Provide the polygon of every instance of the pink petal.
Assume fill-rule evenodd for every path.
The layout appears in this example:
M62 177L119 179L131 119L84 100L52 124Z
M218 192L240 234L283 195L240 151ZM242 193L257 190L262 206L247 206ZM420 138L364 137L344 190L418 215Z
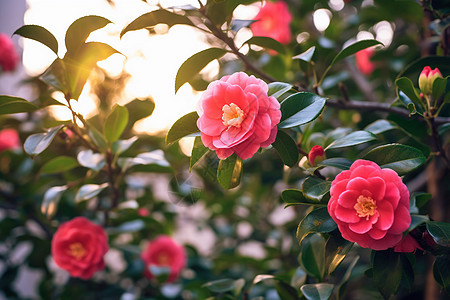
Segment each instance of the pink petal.
M380 250L385 250L393 247L401 240L402 236L401 234L398 235L392 234L388 232L385 237L379 240L370 240L369 243L369 247L367 247L377 251Z
M257 99L252 99L252 101L257 101L253 103L248 102L249 98L244 92L241 86L235 85L229 85L226 90L224 98L226 99L228 105L232 103L236 104L239 108L246 112L247 112L250 106L257 105L258 101ZM222 105L221 110L223 106L224 105Z
M216 150L216 153L219 159L225 159L233 154L235 152L231 149L223 148Z
M265 148L267 147L275 141L277 134L278 131L276 126L274 126L271 130L269 138L265 141L261 143L261 148Z
M400 197L400 194L398 189L396 185L390 182L387 182L386 185L386 192L384 196L383 201L389 202L392 206L395 209L398 205Z
M207 135L213 136L217 136L221 134L221 132L225 130L227 126L223 125L222 120L217 120L208 118L206 114L203 114L197 121L197 126L201 132Z
M338 202L340 205L344 207L349 209L353 209L356 203L358 198L360 195L359 193L353 190L347 190L345 191L339 195Z
M359 217L354 209L350 209L337 205L334 212L337 219L340 221L347 223L355 223L360 222L361 218Z
M260 143L253 143L254 139L251 139L247 141L234 147L233 148L234 152L242 159L244 160L250 158L258 151L260 147Z
M360 165L360 166L353 168L352 173L351 171L351 176L350 178L362 177L363 178L369 178L375 176L377 176L380 172L379 166L378 168L377 168L372 165Z
M253 134L257 142L261 143L265 141L269 138L271 131L271 122L270 118L268 114L259 114L255 121L253 129L254 129Z
M371 161L359 159L355 161L350 168L351 173L352 172L357 168L360 166L371 166L375 168L380 168L377 164Z
M346 190L349 179L342 179L340 180L338 179L339 175L340 175L346 171L342 172L341 172L332 183L330 191L330 195L333 196L338 196Z
M385 182L382 178L378 177L372 177L367 179L371 187L369 189L372 194L372 198L377 201L382 200L385 194L386 186Z
M354 190L358 192L360 192L364 190L370 190L370 184L366 179L359 177L351 179L350 180L347 185L347 189L350 190Z
M389 230L390 233L395 234L401 234L405 231L407 230L411 223L411 217L409 211L409 209L405 206L401 204L399 204L397 208L394 212L395 216L394 221L390 229Z
M382 169L381 171L382 173L382 177L386 182L390 182L398 186L399 186L399 182L401 184L403 184L400 177L398 175L394 170L390 169Z
M372 228L368 233L370 237L376 240L380 240L381 238L385 237L385 236L387 232L386 230L380 230L376 228Z
M371 229L372 229L372 222L371 224L370 220L367 220L364 218L358 218L361 220L357 223L355 223L349 224L349 229L356 233L361 234L363 234L367 232Z
M392 225L394 221L394 211L391 204L388 202L384 201L382 202L377 202L377 210L379 214L379 217L377 222L374 226L378 229L383 230L388 230Z
M269 109L270 104L269 99L267 95L267 91L266 91L256 84L250 84L252 85L247 85L244 90L244 93L247 95L249 93L253 94L255 96L259 99L259 111L264 113L265 112Z

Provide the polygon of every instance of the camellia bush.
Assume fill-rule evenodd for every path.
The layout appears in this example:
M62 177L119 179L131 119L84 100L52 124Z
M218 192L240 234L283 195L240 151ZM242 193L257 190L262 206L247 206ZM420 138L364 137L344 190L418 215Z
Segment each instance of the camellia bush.
M45 72L25 82L35 87L36 97L27 100L10 95L0 95L0 296L12 299L22 298L23 283L16 284L23 272L39 272L36 297L47 299L447 299L450 295L450 79L449 1L380 0L368 1L257 1L211 0L198 2L198 7L188 5L167 8L149 5L148 12L131 21L120 33L120 38L132 31L147 29L149 36L156 34L155 25L188 26L204 34L211 46L187 59L179 68L174 84L176 93L185 83L201 93L197 109L176 120L165 137L134 133L133 126L138 121L151 115L155 106L152 99L136 99L124 105L115 104L107 91L124 83L103 74L103 80L94 79L100 71L96 63L119 51L106 44L87 40L90 33L106 26L111 20L95 15L83 16L72 23L65 34L66 55L58 57L59 44L51 32L38 25L24 25L13 34L41 42L58 56ZM73 108L88 80L100 100L97 114L87 119ZM3 73L15 70L18 57L8 35L0 35L0 65ZM195 244L181 243L174 236L189 221L198 229ZM260 11L253 20L236 19L234 12L242 5L256 5ZM49 113L48 106L63 105L72 112L72 121L58 121ZM376 36L381 25L390 27L392 40L356 38L361 30ZM220 63L217 79L209 82L201 70L215 59ZM321 10L332 20L327 28L317 30L312 19ZM195 139L190 157L184 155L177 141L187 137ZM66 103L54 100L54 92L63 93ZM240 32L253 33L243 42ZM161 199L161 191L170 196L173 201ZM198 248L203 244L211 245L206 253ZM173 207L184 207L182 214Z

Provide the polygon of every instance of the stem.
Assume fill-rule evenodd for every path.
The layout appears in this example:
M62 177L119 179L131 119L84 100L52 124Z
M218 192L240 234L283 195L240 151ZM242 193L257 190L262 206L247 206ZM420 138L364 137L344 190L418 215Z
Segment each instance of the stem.
M115 169L113 165L113 154L109 149L106 154L106 161L108 177L108 181L110 185L112 193L112 208L116 207L119 203L120 197L120 192L118 188L114 179Z

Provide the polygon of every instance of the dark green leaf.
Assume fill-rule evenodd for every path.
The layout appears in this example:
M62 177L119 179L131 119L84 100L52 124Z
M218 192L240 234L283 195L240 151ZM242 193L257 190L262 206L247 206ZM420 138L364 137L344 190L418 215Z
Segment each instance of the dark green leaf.
M66 47L68 51L75 52L84 44L91 32L101 28L112 22L107 19L99 16L92 15L88 15L80 18L74 21L69 27L66 32L65 41Z
M291 286L292 286L296 289L298 289L305 283L307 278L307 274L301 266L297 268L291 280Z
M341 158L337 157L339 158L332 158L326 159L321 162L318 163L318 166L323 166L334 167L339 169L346 170L350 169L351 166L353 162L345 158Z
M427 57L422 57L413 62L404 68L397 76L397 78L404 77L408 77L416 73L420 73L425 66L430 66L432 69L438 67L442 74L450 74L450 56L425 56Z
M40 77L43 81L53 87L57 90L65 93L69 92L69 86L67 81L66 72L66 68L62 59L56 58L54 61Z
M243 166L243 161L235 154L234 154L224 160L220 160L219 165L217 171L217 178L222 187L229 189L236 187L239 185L242 174Z
M380 119L370 124L363 129L376 135L396 128L398 127L394 124L386 120Z
M276 149L280 156L284 164L290 167L295 166L298 161L299 157L299 153L296 142L286 133L283 131L279 130L277 134L276 139L271 145Z
M299 246L303 239L307 236L312 233L325 233L333 231L337 228L336 224L330 216L328 212L326 207L322 207L314 210L307 215L299 224L296 235Z
M282 82L272 82L268 84L269 89L268 92L268 96L272 96L278 99L278 97L289 91L293 86L290 84Z
M410 213L414 214L418 214L419 212L419 208L421 207L431 199L432 195L428 193L415 192L410 195Z
M148 98L143 100L137 99L135 99L131 101L125 105L129 112L129 126L131 126L137 121L141 119L145 118L149 116L153 113L155 106L155 104L152 98Z
M322 179L312 176L308 177L302 184L302 190L305 197L315 200L319 201L328 193L329 193L331 185L331 181L322 180Z
M332 294L334 286L333 284L323 283L319 283L315 284L308 284L301 286L301 290L306 299L311 300L326 300L330 298Z
M279 124L278 125L279 128L289 128L304 124L309 122L313 120L321 113L326 102L326 98L321 97L315 94L307 92L300 92L286 98L281 104L281 108L282 116Z
M301 249L300 259L303 267L309 275L315 277L318 281L322 281L325 274L325 242L323 238L320 234L314 234L303 242Z
M420 107L423 108L422 105L419 94L415 88L412 82L409 78L405 77L401 77L396 80L395 83L399 90L401 90L410 100L414 102L415 105Z
M47 162L42 168L41 171L42 174L53 174L65 172L70 170L78 166L79 166L77 160L71 157L67 156L59 156Z
M108 146L104 136L103 135L103 134L94 127L93 126L89 126L88 135L95 145L101 149L106 150Z
M75 199L77 203L83 201L88 200L95 197L108 186L108 183L104 183L100 185L94 184L88 184L81 186L76 195Z
M203 145L201 138L202 137L196 136L198 137L195 137L193 148L191 153L190 164L190 171L194 166L205 154L209 152L209 149Z
M0 115L9 114L28 112L32 112L38 109L38 107L32 103L26 100L21 98L3 95L0 95Z
M202 287L205 287L211 291L215 293L222 293L230 291L234 291L237 288L241 287L244 279L232 280L234 279L219 279L221 280L217 280L209 282L208 282L202 285Z
M51 219L56 213L58 204L64 191L66 191L68 187L66 186L57 186L49 188L46 192L45 192L41 206L41 212L47 219Z
M349 134L344 137L337 140L336 140L325 148L325 150L352 146L360 144L374 140L377 138L373 133L366 131L361 131L363 130L359 131L356 131Z
M441 255L437 256L433 266L433 274L436 281L445 291L448 294L450 294L450 256L448 255Z
M430 221L428 216L424 215L411 214L411 223L407 231L411 231L413 230L420 225L426 223Z
M263 36L254 36L245 42L244 44L255 45L265 48L274 50L282 54L285 54L286 50L285 51L285 46L276 40L272 38Z
M383 168L388 168L392 169L398 173L399 175L403 175L415 169L421 165L426 161L426 157L422 153L421 151L413 147L408 146L399 144L390 144L377 147L368 152L363 158L369 160L373 161Z
M450 248L450 223L440 222L428 222L426 225L428 231L433 238L436 243L442 246Z
M446 91L448 79L449 79L449 76L445 77L447 78L441 78L439 77L434 80L432 88L432 94L434 98L434 99L438 99L442 96L443 96Z
M15 31L14 34L17 34L23 37L35 40L43 44L49 48L58 56L58 43L55 37L46 29L38 25L24 25Z
M50 128L47 132L34 134L28 137L25 142L24 144L24 148L26 153L33 156L39 154L45 150L50 144L52 142L56 135L61 129L64 125L61 125L56 127Z
M313 205L317 205L322 206L327 204L325 204L320 202L320 201L308 198L304 196L302 191L294 189L287 189L287 190L282 191L281 196L283 200L286 204L285 208L290 206L304 204Z
M175 83L175 94L181 86L186 83L190 81L196 75L207 65L212 61L221 57L227 53L226 49L218 48L209 48L195 54L186 60L180 67L177 73Z
M352 272L358 261L360 257L358 256L356 256L350 264L347 269L338 287L337 295L338 295L337 299L343 299L344 294L346 289L346 287L351 276Z
M290 300L295 300L299 299L298 294L298 292L291 286L284 282L280 280L275 280L275 288L277 292L281 299Z
M315 52L315 46L313 46L304 52L293 57L291 58L294 59L298 59L302 60L306 62L310 62Z
M94 170L98 172L99 171L104 167L106 163L104 154L99 153L95 153L94 154L92 150L83 150L85 151L80 151L77 156L77 159L80 165Z
M401 91L398 91L398 98L403 105L407 108L410 113L410 115L413 115L417 113L421 115L423 115L423 108L422 110L421 106L416 106L414 102L405 94Z
M402 277L402 273L401 254L393 251L393 248L388 250L378 251L374 251L373 264L372 266L373 270L373 277L376 284L378 288L383 295L387 299L392 295L397 293Z
M156 10L145 14L140 16L124 28L120 34L120 38L129 31L139 30L142 29L152 27L158 24L165 24L171 27L175 25L180 24L194 26L194 24L185 16L173 13L163 9L159 9L161 10Z
M106 139L109 143L113 143L119 139L125 128L128 122L129 113L126 107L118 105L115 105L111 113L108 117L105 123L104 130L104 134Z
M340 234L336 233L337 234L331 234L326 244L325 252L325 256L327 269L327 274L331 274L340 264L345 258L352 247L353 243L349 241L344 239Z
M177 141L181 138L200 131L197 126L197 121L199 117L197 112L192 112L185 115L176 121L172 126L168 132L166 138L166 144L171 144Z

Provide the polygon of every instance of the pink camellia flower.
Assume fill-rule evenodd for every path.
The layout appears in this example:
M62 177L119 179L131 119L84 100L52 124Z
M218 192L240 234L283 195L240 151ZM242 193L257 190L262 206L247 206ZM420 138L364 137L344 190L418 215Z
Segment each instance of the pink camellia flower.
M423 249L415 239L409 234L405 236L404 236L400 242L396 245L395 244L394 250L395 252L399 252L410 253L414 252L418 249L423 250Z
M443 77L438 68L433 69L433 70L428 66L426 66L422 71L419 77L418 84L419 82L419 87L424 94L431 94L432 90L433 84L436 78L440 77L441 78Z
M355 57L356 61L356 65L359 71L363 74L367 76L371 75L375 68L375 64L370 60L372 56L373 56L375 52L373 48L367 48L356 52Z
M260 147L265 148L275 141L277 130L277 126L281 117L280 104L275 98L267 95L269 86L261 80L242 72L238 72L220 79L209 84L206 91L202 94L199 105L197 125L200 130L203 144L210 149L215 150L219 159L224 159L235 153L242 159L250 158L257 152Z
M267 2L262 7L254 19L257 21L250 26L254 36L264 36L272 38L284 44L289 43L291 39L291 35L290 24L292 17L285 2L280 1L278 2Z
M393 247L399 243L402 238L402 233L407 230L411 222L411 217L409 213L409 192L396 172L391 169L382 169L374 162L363 160L357 160L352 164L351 168L338 174L332 183L330 191L331 197L328 204L328 211L330 215L337 224L342 236L349 241L358 243L362 247L377 250L383 250Z
M9 128L0 131L0 153L6 150L11 150L20 148L21 146L20 140L17 131L13 129Z
M316 164L316 160L320 160L320 161L324 159L324 154L325 156L324 150L321 146L317 145L315 145L311 150L308 155L308 160L311 166L315 166Z
M163 235L158 237L149 243L146 248L141 254L141 258L146 266L145 271L145 275L150 278L156 277L151 272L151 267L170 267L170 274L167 280L169 282L175 281L179 274L186 264L186 256L185 249L174 241L171 237Z
M0 33L0 66L3 71L13 71L16 67L18 63L19 59L18 55L15 49L14 45L12 41L6 34Z
M72 276L87 279L91 278L96 271L101 270L105 267L104 256L108 250L108 238L104 229L100 226L83 217L76 217L60 226L53 237L51 245L51 250L55 263L60 267L68 271Z

